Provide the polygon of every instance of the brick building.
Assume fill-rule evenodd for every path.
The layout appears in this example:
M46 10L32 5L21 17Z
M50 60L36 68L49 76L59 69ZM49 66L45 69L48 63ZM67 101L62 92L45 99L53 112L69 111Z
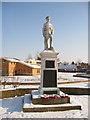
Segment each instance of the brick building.
M1 58L0 60L0 64L2 64L2 75L14 76L15 75L32 75L32 76L36 75L40 75L41 71L41 67L37 65L33 65L29 63L23 62L25 61L20 61L20 60L13 58L15 59L9 58Z
M76 69L78 70L76 71L87 72L85 71L89 70L90 66L88 63L81 62L83 63L80 63L78 64Z

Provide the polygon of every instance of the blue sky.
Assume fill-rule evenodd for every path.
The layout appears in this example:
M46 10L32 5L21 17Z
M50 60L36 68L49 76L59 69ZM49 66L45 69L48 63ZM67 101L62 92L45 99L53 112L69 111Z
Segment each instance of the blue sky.
M80 2L74 3L47 3L24 3L26 2L18 3L11 3L7 2L9 3L3 3L2 6L2 54L4 58L5 56L12 57L16 57L22 60L24 60L27 58L28 54L31 54L34 58L37 52L41 52L44 48L44 39L42 35L42 28L44 23L46 22L45 17L48 15L52 16L51 17L51 23L53 24L54 32L53 45L55 49L59 52L59 55L60 61L64 62L65 61L70 62L75 61L75 62L79 60L86 62L88 61L88 3L86 2L78 3Z

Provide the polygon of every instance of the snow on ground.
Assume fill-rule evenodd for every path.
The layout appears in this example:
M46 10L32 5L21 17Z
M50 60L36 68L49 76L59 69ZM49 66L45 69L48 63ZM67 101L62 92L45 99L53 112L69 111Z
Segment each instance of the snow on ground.
M67 87L76 88L90 88L90 83L86 82L81 82L79 83L66 84L59 84L58 87L66 87L69 88Z
M78 74L82 74L82 73L68 73L62 72L58 72L58 80L63 81L77 81L90 80L90 78L86 78L78 77L74 77L72 76ZM84 74L86 73L83 73L83 75Z
M38 76L12 76L0 77L0 81L5 82L3 81L12 82L25 82L36 81L40 81L40 75L36 75Z
M86 95L79 96L81 95L74 96L74 95L72 96L70 95L71 102L73 103L74 99L78 104L80 104L82 108L82 110L75 110L59 112L38 112L24 113L22 112L23 104L23 97L8 98L1 100L0 101L1 105L0 103L0 120L3 116L3 118L14 118L12 117L17 118L87 118L88 116L88 96ZM7 81L12 81L10 82L14 81L17 82L15 81L22 82L34 82L32 81L36 82L40 81L40 76L17 76L13 77L7 77ZM60 73L62 72L58 73L58 81L75 81L82 80L80 81L87 80L89 79L86 78L80 78L74 77L72 76L78 73ZM81 82L83 83L68 84L58 85L61 87L81 87L79 88L83 87L87 87L89 86L90 88L90 82L89 84L86 82ZM6 90L7 89L13 88L13 85L9 85L11 86L6 86ZM18 86L17 88L24 88L26 87L27 89L27 86L20 86L22 85ZM31 86L28 86L28 87L32 88L33 87L35 88L39 86L32 85L34 86L29 85ZM1 81L5 80L3 79L5 78L1 79ZM90 97L89 95L89 99L90 101Z
M29 86L25 85L23 86L21 85L18 87L16 88L39 88L40 85L27 85Z
M16 114L15 116L21 117L18 115L21 114L22 109L23 105L22 102L23 104L23 97L19 97L17 98L6 98L2 100L0 98L0 104L1 102L0 107L0 119L3 118L8 118L9 115L12 115L12 118L14 116L11 114L13 114L13 111L15 115Z
M35 112L23 113L22 109L23 107L23 97L9 98L5 98L7 99L0 100L0 102L2 102L1 106L0 107L0 119L3 118L88 118L88 100L90 100L90 95L89 97L86 95L81 95L83 96L78 95L76 96L72 95L72 96L70 95L71 102L72 104L74 100L75 101L79 104L81 105L82 109L83 110L73 110L65 111L49 112Z
M58 84L59 89L60 87L64 87L67 88L65 87L69 88L67 87L71 88L69 87L74 88L90 88L90 81L89 83L87 82L81 82L79 83L64 84ZM13 90L17 88L17 89L19 88L23 89L26 88L39 88L40 85L20 85L14 88L14 86L12 85L7 85L6 84L5 89L3 89L3 85L1 86L0 87L1 90L0 91L2 90L6 91L5 90Z
M85 87L90 87L90 83L88 84L89 83L84 83L83 80L90 80L90 79L86 78L74 77L72 76L78 74L76 73L72 73L58 72L58 82L65 82L78 81L82 81L82 83L68 84L62 84L64 85L61 84L60 86L60 84L57 86L62 87L62 86L65 87L63 86L68 87L82 87L87 88ZM7 82L15 82L26 83L24 82L29 83L40 83L40 75L36 75L38 76L9 76L5 78ZM5 85L5 89L15 88L14 87L14 85ZM4 86L2 85L0 85L0 89L3 89ZM34 89L34 84L33 86L29 85L27 86L32 88L33 87ZM23 86L19 85L21 86L16 86L20 88L21 87L22 88L26 86ZM0 79L2 81L4 81L4 77L1 78L3 79ZM78 73L81 74L83 73ZM37 87L39 87L38 85Z
M23 83L27 82L25 83L30 82L40 82L40 75L36 75L38 76L12 76L0 77L0 81L4 82L2 81L13 82L22 82L20 83L25 82ZM85 80L90 80L90 78L82 78L78 77L74 77L72 76L77 74L77 73L68 73L62 72L58 72L58 80L61 81L72 81ZM82 74L83 73L79 73L78 74Z

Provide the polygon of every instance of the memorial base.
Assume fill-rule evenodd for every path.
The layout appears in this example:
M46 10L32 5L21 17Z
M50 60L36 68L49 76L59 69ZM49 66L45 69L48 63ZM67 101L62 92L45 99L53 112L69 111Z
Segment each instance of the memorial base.
M41 95L46 94L55 94L60 95L60 89L56 87L42 87L44 88L40 88L40 93Z
M51 98L47 99L41 99L40 96L39 91L34 91L33 90L32 95L28 94L25 95L24 98L23 112L44 112L55 111L59 111L74 110L81 110L81 105L78 105L73 102L73 103L74 104L70 103L70 98L65 98L57 99L59 98L55 99Z
M57 95L57 94L53 94L53 95L47 95L47 98L44 98L44 96L40 94L39 90L34 90L34 91L33 90L31 95L32 101L33 104L42 104L42 105L65 104L65 103L70 103L70 97L68 95L66 97L64 97L66 95L63 92L59 92L59 94ZM50 92L49 90L48 92ZM60 96L58 97L58 96ZM45 91L44 91L45 92ZM63 96L63 97L62 97Z

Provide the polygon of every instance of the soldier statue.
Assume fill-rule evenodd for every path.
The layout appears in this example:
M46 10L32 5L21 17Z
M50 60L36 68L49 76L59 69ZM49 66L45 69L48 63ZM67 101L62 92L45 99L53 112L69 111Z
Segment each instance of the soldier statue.
M52 50L51 49L53 49L52 45L53 37L53 28L51 23L50 22L50 16L47 16L46 18L47 22L43 25L43 29L44 43L44 49L48 49ZM50 48L49 47L48 43L49 39L50 37Z

